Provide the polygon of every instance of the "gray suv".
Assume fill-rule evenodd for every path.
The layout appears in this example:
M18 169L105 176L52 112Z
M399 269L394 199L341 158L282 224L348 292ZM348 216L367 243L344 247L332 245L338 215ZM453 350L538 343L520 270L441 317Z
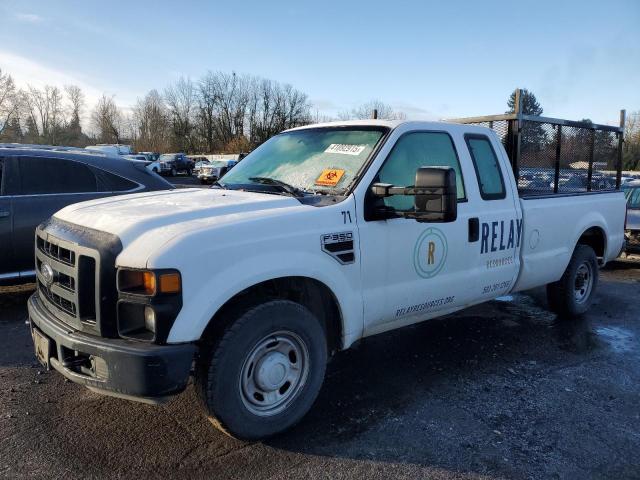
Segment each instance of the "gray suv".
M166 190L174 187L162 178L146 169L144 163L76 149L45 147L34 148L12 144L0 144L0 285L31 281L35 278L34 263L34 239L36 226L67 205L100 197L155 190Z

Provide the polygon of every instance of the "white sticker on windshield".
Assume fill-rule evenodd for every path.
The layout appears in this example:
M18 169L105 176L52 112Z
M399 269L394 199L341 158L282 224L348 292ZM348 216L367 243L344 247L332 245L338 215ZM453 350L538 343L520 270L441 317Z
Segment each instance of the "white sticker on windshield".
M362 153L366 147L365 145L336 144L331 144L325 151L325 153L334 153L350 155L354 155L356 156Z

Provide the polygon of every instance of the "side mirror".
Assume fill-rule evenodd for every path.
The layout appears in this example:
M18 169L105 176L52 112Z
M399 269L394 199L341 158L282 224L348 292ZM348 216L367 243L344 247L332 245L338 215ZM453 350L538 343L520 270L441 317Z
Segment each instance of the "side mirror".
M444 222L452 222L456 220L457 216L457 195L456 174L454 168L442 167L421 167L416 171L415 188L416 192L415 199L415 204L416 220L421 221Z
M414 219L419 222L454 222L457 218L457 191L455 170L449 167L420 167L416 173L414 186L404 187L381 183L372 184L371 192L374 197L383 198L395 195L411 195L415 196L413 211L394 212L392 208L383 207L379 213L378 218L390 218L401 216Z

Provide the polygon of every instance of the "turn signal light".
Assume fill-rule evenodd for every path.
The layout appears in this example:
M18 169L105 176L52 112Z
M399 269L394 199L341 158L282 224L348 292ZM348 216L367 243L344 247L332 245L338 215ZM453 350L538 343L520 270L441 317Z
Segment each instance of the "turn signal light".
M177 293L181 291L181 282L179 273L175 272L176 273L164 273L159 275L159 292L164 293Z
M168 294L180 293L181 289L181 280L179 272L157 273L153 271L143 270L130 270L122 269L119 271L118 288L120 292L149 296L155 296L157 293Z

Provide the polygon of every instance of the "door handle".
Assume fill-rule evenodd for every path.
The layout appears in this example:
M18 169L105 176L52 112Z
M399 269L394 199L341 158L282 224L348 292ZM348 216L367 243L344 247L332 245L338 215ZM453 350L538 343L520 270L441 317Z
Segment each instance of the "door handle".
M10 215L10 211L0 211L0 218L2 218L9 217Z
M479 219L476 217L472 218L469 218L468 222L469 228L468 236L468 240L470 243L475 242L479 240Z

